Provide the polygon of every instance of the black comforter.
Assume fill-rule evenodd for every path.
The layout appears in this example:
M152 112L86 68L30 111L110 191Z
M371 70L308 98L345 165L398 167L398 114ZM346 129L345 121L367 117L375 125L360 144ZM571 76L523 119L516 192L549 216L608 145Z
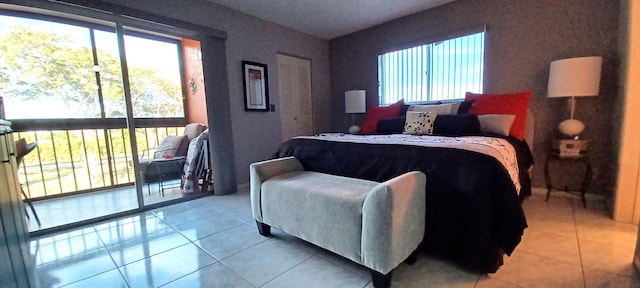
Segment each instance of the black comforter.
M427 175L426 196L426 232L421 248L432 255L445 258L465 268L479 272L495 272L502 263L503 253L510 255L519 242L527 224L517 193L506 169L495 158L479 153L457 149L413 146L409 145L388 145L325 141L313 139L292 139L282 144L274 155L275 158L294 156L300 160L306 170L371 180L382 182L409 171L422 171ZM532 158L526 143L510 139L517 151L522 189L521 194L530 194L530 182L526 171L532 164Z

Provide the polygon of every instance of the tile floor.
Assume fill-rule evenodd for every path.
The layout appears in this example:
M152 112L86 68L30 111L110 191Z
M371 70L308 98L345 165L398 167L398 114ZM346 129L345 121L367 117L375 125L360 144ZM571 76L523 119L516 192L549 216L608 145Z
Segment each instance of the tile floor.
M207 197L84 228L31 240L32 257L36 263L35 276L40 287L322 287L372 287L367 270L337 256L273 229L273 236L268 238L259 235L251 216L250 203L247 190L232 195ZM536 193L524 203L529 225L522 242L511 257L506 257L504 266L495 274L480 275L463 271L448 263L420 255L417 263L412 266L401 264L394 272L392 287L640 287L640 279L631 265L638 226L613 222L607 218L601 202L588 202L589 209L582 208L580 201L553 195L549 202L544 202L544 195Z
M35 231L98 217L134 209L138 207L136 192L134 188L131 186L69 196L37 201L33 202L34 207L41 221L40 227L33 216L28 219L29 231ZM172 188L164 189L164 197L159 192L159 187L157 183L153 183L149 186L143 185L143 200L146 205L167 201L183 197L183 195L178 187L181 180L173 180L171 181L166 181L164 185ZM28 214L31 216L32 212L28 209Z

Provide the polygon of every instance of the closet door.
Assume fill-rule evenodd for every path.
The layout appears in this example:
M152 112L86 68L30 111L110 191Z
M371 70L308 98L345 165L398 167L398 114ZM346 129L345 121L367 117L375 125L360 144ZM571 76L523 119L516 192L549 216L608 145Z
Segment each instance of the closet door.
M313 135L313 129L312 101L311 78L311 64L309 60L278 54L278 71L280 103L281 129L281 140L285 141L293 137L303 135Z

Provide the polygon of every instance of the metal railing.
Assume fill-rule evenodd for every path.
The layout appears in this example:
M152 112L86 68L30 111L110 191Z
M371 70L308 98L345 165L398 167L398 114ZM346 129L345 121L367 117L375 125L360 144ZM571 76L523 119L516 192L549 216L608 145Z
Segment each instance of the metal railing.
M24 158L19 170L19 178L27 195L31 198L36 200L112 188L118 186L132 184L135 180L135 175L129 133L126 128L97 128L89 129L39 130L17 132L16 139L25 138L28 143L37 142L37 147ZM135 128L139 157L152 157L150 148L157 147L164 138L169 135L184 135L184 126L179 127L159 127Z

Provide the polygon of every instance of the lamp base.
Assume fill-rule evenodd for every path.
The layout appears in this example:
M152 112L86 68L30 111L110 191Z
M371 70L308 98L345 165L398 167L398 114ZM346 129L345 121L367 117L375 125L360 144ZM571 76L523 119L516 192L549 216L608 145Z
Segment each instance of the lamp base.
M558 128L561 133L568 136L573 137L578 135L584 131L585 127L585 126L581 121L574 119L567 119L559 124Z
M359 126L355 125L354 125L350 127L348 131L349 131L350 134L359 134L361 130Z

